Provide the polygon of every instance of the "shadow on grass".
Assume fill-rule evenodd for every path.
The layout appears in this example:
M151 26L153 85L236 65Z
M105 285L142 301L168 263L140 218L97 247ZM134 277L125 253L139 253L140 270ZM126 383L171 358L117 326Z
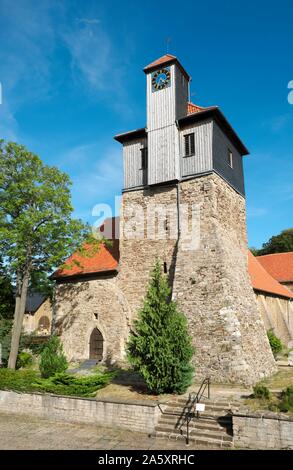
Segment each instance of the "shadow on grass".
M146 384L142 377L137 372L132 369L127 369L113 365L107 365L107 371L115 372L115 375L111 381L112 384L124 386L128 387L129 390L137 393L143 395L151 395L156 396L155 394L151 393L148 389Z

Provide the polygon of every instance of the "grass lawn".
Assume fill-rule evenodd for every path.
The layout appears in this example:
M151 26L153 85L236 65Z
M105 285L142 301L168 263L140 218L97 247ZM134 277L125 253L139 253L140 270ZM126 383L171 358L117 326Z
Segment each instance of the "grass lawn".
M293 386L293 367L279 366L278 371L276 374L261 381L261 384L265 385L271 390L280 390L285 388L289 386Z
M175 395L169 394L154 395L148 392L146 384L139 374L131 369L126 367L124 368L114 369L115 375L109 384L97 391L96 398L99 399L118 399L140 401L144 400L151 401L167 401Z
M293 387L293 367L279 366L278 371L276 374L261 381L259 384L264 385L269 389L271 393L271 397L268 399L260 398L256 398L250 397L245 400L245 404L254 411L261 410L267 410L276 412L280 412L280 401L282 400L282 396L280 392L284 390L288 387ZM293 413L287 407L288 413ZM293 398L289 398L290 403ZM290 409L292 409L292 405L290 405Z

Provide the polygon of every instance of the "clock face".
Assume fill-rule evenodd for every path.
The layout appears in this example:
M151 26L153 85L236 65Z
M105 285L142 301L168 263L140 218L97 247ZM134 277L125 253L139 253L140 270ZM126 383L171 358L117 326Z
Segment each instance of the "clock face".
M170 85L171 78L170 67L166 67L156 71L152 73L152 90L155 91L165 88Z

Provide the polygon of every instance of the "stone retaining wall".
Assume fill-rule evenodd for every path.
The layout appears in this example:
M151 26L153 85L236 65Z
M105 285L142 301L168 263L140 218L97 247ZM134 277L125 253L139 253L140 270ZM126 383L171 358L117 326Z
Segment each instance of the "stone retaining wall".
M37 416L41 418L54 419L62 421L91 424L96 424L102 426L110 426L122 428L133 431L148 433L153 433L158 420L161 413L157 403L149 403L145 401L138 402L120 401L106 401L86 398L86 399L35 393L19 393L11 391L0 391L0 412L15 413L20 414Z
M254 413L245 411L246 412L237 412L233 414L233 427L234 443L235 447L255 449L293 449L293 416L281 413L275 413L267 412L263 413L259 412Z

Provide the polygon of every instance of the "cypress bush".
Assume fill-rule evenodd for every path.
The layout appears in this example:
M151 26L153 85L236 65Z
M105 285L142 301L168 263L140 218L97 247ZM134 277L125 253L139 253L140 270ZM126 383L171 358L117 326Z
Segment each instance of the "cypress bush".
M283 348L281 340L276 336L273 330L274 329L271 329L267 331L267 334L269 341L274 357L276 357L277 354L281 352Z
M138 318L134 325L134 330L131 334L128 344L128 357L131 364L142 376L146 383L150 392L157 394L164 393L184 393L192 381L193 373L193 368L190 363L193 353L191 338L188 333L186 317L178 309L177 305L171 299L171 291L166 278L161 272L160 263L158 259L152 272L147 293L144 300L143 306L139 312Z
M282 412L293 412L293 386L289 386L284 390L282 391L280 404L279 405L279 410Z
M62 344L57 336L52 336L48 342L46 346L41 353L40 366L39 366L42 378L48 378L52 376L57 373L65 372L68 366L67 360L64 354Z
M271 394L269 389L264 385L260 384L256 384L253 388L253 397L256 398L264 400L268 400L271 398Z

